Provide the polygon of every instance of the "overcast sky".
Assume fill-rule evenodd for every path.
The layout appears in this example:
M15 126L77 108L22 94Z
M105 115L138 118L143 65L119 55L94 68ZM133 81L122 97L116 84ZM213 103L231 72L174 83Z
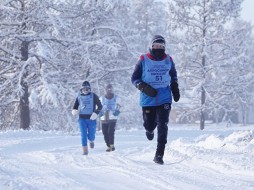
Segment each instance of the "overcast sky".
M243 19L251 22L253 26L254 24L254 0L245 0L242 5L242 15Z

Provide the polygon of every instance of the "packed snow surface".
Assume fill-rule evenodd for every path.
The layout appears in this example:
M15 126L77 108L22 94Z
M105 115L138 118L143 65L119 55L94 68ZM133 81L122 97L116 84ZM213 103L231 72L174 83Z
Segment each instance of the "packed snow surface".
M202 131L198 129L198 126L170 126L164 158L165 165L154 164L153 159L156 147L156 135L153 141L147 141L144 129L116 130L115 139L116 152L106 152L106 146L104 142L102 133L99 130L96 135L95 148L89 151L89 155L85 157L82 153L79 132L68 133L53 131L25 131L21 130L0 132L0 190L104 190L199 190L254 190L254 135L253 126L241 127L230 127L211 125Z

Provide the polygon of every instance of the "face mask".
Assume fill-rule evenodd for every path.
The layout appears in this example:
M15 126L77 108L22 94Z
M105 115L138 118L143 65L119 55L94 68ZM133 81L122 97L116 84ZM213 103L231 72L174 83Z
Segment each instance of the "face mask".
M152 52L155 57L156 58L162 60L164 56L165 52L165 49L152 49Z

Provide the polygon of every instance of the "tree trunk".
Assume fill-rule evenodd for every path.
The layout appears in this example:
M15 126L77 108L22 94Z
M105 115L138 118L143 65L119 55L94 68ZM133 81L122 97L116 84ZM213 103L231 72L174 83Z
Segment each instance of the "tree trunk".
M202 86L201 97L201 106L200 121L200 129L203 130L205 126L205 109L204 111L205 107L205 91L203 87Z
M200 128L202 131L205 127L205 108L206 96L205 92L206 93L203 85L202 84L201 91L201 106L200 121ZM205 54L202 58L202 64L203 68L205 67L205 63L206 59L205 58ZM203 79L205 80L205 72L203 75Z
M203 75L202 77L204 81L201 88L201 105L200 122L200 130L203 130L205 126L205 111L206 93L203 85L205 84L206 74L205 70L206 62L205 49L206 45L205 41L206 35L206 16L204 16L203 20L203 24L204 28L203 29L203 33L202 52L202 65ZM206 2L205 0L204 3L204 11L205 13Z
M29 42L27 41L22 41L20 51L21 49L21 60L23 61L27 61L28 59L28 50Z
M24 82L24 81L28 74L26 71L22 77L21 85L24 93L22 95L20 98L20 128L25 129L29 129L30 125L30 114L29 103L29 99L28 86L26 82ZM24 40L21 44L21 60L23 61L27 61L28 57L28 48L29 42L25 41Z
M22 85L24 92L24 93L20 98L20 128L25 129L29 129L30 123L30 116L29 103L28 96L29 98L28 90L28 86L24 84Z

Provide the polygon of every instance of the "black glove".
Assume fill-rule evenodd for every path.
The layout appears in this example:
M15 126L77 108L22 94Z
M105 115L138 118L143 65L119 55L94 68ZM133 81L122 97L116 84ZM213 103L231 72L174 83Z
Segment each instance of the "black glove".
M178 83L176 82L172 82L170 86L171 86L171 89L173 96L175 102L178 102L180 98L180 94L178 86Z
M138 83L137 86L138 89L143 92L147 95L151 97L156 97L157 93L157 90L153 88L153 87L146 83L142 81L143 82Z

